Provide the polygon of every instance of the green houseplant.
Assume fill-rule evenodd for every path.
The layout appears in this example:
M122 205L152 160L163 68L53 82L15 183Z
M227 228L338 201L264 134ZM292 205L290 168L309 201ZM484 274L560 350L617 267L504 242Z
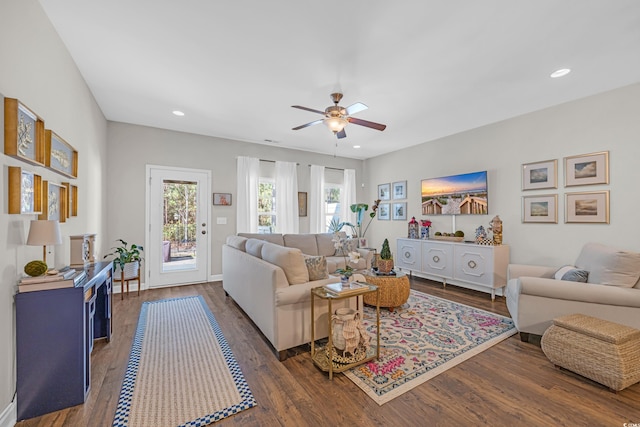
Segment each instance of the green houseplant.
M144 259L141 254L144 250L142 246L134 244L129 245L127 242L121 239L116 240L120 242L120 246L112 247L113 252L107 254L102 258L106 258L112 256L116 256L113 260L114 275L124 271L125 275L125 278L137 277L141 261Z
M382 273L390 273L394 266L393 258L390 250L389 245L388 239L385 238L382 247L377 263L378 271Z

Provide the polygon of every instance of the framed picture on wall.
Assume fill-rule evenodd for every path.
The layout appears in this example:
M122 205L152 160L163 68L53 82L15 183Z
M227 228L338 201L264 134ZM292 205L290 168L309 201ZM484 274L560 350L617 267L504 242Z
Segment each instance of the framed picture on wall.
M230 193L213 193L213 205L230 206L232 205L232 194Z
M298 213L300 217L306 217L307 215L307 192L298 192Z
M390 183L385 183L387 184L382 184L378 185L378 199L383 200L390 200L391 198L390 193L391 195Z
M407 197L407 181L400 181L398 182L394 182L392 185L392 196L394 200L401 199L406 199Z
M393 203L393 220L406 220L407 218L407 212L406 214L407 206L407 202L401 202L399 203Z
M566 193L565 210L565 223L609 223L609 191L597 191L595 192L573 193Z
M390 204L388 203L381 203L379 204L378 213L378 220L390 220Z
M565 187L582 185L605 184L609 184L609 151L573 156L564 158L565 166Z
M552 195L524 196L522 199L522 223L557 223L557 194L550 194Z
M532 190L557 188L557 161L556 159L550 160L525 164L522 165L522 190Z

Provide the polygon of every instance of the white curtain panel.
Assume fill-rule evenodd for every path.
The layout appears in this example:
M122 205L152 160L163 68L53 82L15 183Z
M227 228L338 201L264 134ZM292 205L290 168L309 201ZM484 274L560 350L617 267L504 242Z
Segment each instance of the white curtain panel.
M310 170L310 188L308 200L309 208L309 223L310 233L326 233L324 196L324 166L311 165Z
M258 158L245 157L241 156L237 158L237 183L236 232L258 233L258 197L259 175L260 167Z
M277 220L276 229L279 233L286 234L297 234L299 230L298 203L297 166L296 162L288 162L276 161L275 166L276 214Z
M347 222L356 225L357 218L356 214L351 211L350 206L357 203L356 198L356 172L352 169L345 169L343 183L344 188L341 193L340 202L340 220L343 222Z

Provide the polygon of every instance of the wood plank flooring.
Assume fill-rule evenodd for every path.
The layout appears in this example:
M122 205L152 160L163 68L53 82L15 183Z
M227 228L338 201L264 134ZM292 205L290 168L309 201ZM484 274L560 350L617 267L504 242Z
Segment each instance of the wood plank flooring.
M515 335L380 407L342 374L336 374L333 381L312 365L308 345L290 350L288 359L280 363L266 340L232 299L225 297L221 282L144 291L139 298L133 292L122 301L118 294L114 299L114 334L111 343L97 342L92 357L92 388L85 404L18 423L18 427L85 426L111 426L142 301L202 294L214 314L232 350L258 403L256 407L219 422L214 425L275 426L459 426L465 425L518 426L622 426L626 423L640 423L640 384L636 384L616 394L598 384L569 372L553 368L535 341L524 343ZM413 289L500 314L509 315L501 296L492 303L488 294L414 278L410 282Z

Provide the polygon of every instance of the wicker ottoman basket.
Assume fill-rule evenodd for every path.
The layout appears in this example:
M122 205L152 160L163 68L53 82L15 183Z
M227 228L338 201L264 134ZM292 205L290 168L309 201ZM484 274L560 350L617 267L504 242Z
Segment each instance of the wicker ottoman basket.
M556 318L544 334L541 341L542 350L548 358L554 365L567 369L604 385L615 391L621 390L640 381L640 330L608 321L580 314L574 314Z

